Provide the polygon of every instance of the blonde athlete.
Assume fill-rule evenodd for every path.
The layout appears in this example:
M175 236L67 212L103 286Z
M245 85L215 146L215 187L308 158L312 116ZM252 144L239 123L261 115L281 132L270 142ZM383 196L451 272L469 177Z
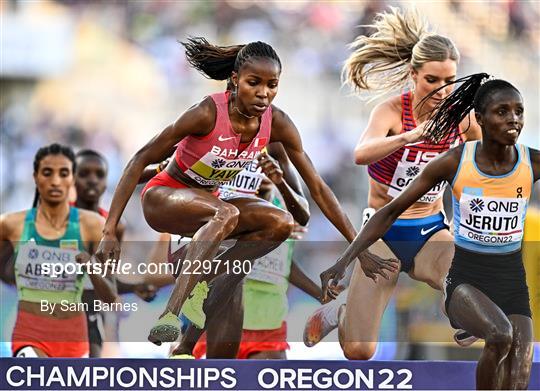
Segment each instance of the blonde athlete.
M378 15L373 26L377 30L371 37L359 36L353 44L354 51L347 60L344 69L348 81L358 91L373 91L380 95L411 84L412 88L398 95L388 98L373 109L368 124L355 149L355 163L368 166L369 182L368 207L378 210L398 196L423 169L427 163L452 147L465 141L480 138L480 130L473 117L469 116L453 129L437 129L426 135L424 128L436 105L451 92L453 86L441 87L455 79L459 57L458 50L449 38L429 32L425 21L413 12L402 13L395 7L388 12ZM441 182L403 212L382 239L371 247L370 251L384 258L399 258L402 271L416 280L425 282L435 289L442 290L444 277L449 268L453 254L452 238L443 211L442 196L447 183ZM349 359L370 359L376 350L382 316L397 283L399 272L389 273L386 279L373 280L374 275L357 264L352 275L346 306L341 306L339 320L339 339L345 355ZM334 319L338 316L324 316L329 312L338 313L330 308L319 310L307 321L304 340L308 346L315 344L333 328L328 318ZM437 88L438 92L428 99L423 99ZM449 245L437 245L443 242Z

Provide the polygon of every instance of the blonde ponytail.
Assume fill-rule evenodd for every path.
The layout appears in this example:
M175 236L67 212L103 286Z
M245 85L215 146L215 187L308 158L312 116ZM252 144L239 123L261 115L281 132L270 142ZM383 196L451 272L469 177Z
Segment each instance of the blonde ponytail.
M370 91L376 92L376 97L394 91L403 89L409 82L410 68L418 69L427 61L443 61L449 58L459 62L459 53L453 42L448 38L428 32L428 22L415 11L409 10L402 13L398 8L390 7L390 11L377 14L373 25L366 26L375 29L375 33L368 37L363 35L357 37L350 47L354 50L344 64L343 73L345 81L353 86L355 92Z

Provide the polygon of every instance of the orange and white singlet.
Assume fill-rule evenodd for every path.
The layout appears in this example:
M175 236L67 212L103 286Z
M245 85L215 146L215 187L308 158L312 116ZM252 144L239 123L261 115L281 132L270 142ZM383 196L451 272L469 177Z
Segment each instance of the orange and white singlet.
M465 143L462 154L460 163L452 184L455 231L455 241L457 245L468 250L485 253L510 253L521 249L524 223L529 199L531 194L533 179L532 167L528 148L520 144L515 145L518 154L518 158L512 170L506 174L495 176L483 173L476 164L475 157L479 141Z

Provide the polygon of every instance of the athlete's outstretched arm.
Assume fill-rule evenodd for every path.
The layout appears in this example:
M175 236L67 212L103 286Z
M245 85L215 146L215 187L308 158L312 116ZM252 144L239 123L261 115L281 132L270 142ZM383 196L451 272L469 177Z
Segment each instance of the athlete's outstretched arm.
M267 159L267 155L263 154L259 155L258 159L263 171L277 187L284 199L287 209L298 223L303 226L307 225L310 215L308 202L303 193L299 179L291 164L281 143L272 143L267 148L270 159ZM274 158L277 162L274 161L270 158Z
M109 258L118 259L120 252L120 248L115 235L119 219L140 178L143 171L149 164L160 162L169 157L173 147L185 137L193 134L202 136L210 133L215 123L216 109L210 97L200 103L187 110L172 124L168 126L159 134L152 139L142 148L138 151L128 163L118 184L114 194L109 213L103 232L103 238L97 253L98 259L102 261Z
M299 133L295 126L288 116L283 112L276 108L273 113L272 140L281 142L284 147L287 154L298 171L308 188L312 197L325 215L345 238L350 242L355 238L356 232L350 221L341 207L334 194L328 186L322 179L313 166L311 161L306 153L303 149ZM383 268L392 271L396 271L398 266L397 261L393 259L385 260L378 258L376 263L374 258L365 256L360 261L366 264L375 272L384 276Z
M303 148L300 136L296 127L290 118L282 111L274 106L271 139L272 142L281 142L288 156L308 188L312 197L325 215L345 238L350 242L354 239L356 232L353 226L341 207L334 194L316 171L311 161Z
M458 167L463 145L444 153L426 165L424 169L399 196L375 213L337 261L335 265L321 274L321 279L324 297L325 297L330 281L332 286L336 286L339 281L343 276L348 265L365 250L383 236L398 217L428 191L439 182L444 181L451 183ZM363 268L366 275L370 272Z
M91 256L98 245L101 238L104 222L104 218L96 213L91 211L83 210L79 210L80 215L81 237L85 247L88 251L80 254L76 257L77 261L84 264L95 262L95 258ZM107 272L105 277L98 273L89 273L88 275L93 286L97 297L101 300L107 303L113 303L119 301L119 297L117 293L116 282L114 276Z
M289 282L293 285L300 289L318 301L322 303L322 292L319 286L307 276L297 264L295 260L293 259L291 264L291 268L289 278Z

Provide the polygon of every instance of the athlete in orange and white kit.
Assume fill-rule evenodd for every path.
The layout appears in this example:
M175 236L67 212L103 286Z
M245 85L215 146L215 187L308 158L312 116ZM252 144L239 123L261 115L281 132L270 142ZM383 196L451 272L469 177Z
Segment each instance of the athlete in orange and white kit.
M476 368L476 389L527 389L531 372L534 341L530 302L522 256L522 245L526 213L534 182L540 180L540 151L517 143L524 126L524 102L518 89L503 79L490 79L489 74L479 73L455 81L463 84L442 101L427 129L452 128L460 123L474 109L476 119L482 130L482 141L473 141L453 148L428 164L422 172L405 191L377 212L333 266L321 274L323 289L338 282L348 265L363 251L387 232L396 218L439 182L445 181L451 185L455 228L455 253L444 283L445 307L452 326L461 328L473 336L484 339L485 343ZM433 97L440 90L434 90L427 98Z
M403 13L394 7L388 12L378 14L374 24L375 32L371 37L359 36L353 44L354 50L346 62L344 70L348 81L359 91L386 93L402 88L411 82L412 88L385 100L373 109L367 126L355 149L355 163L368 166L369 182L368 207L378 211L399 195L430 161L459 143L480 138L480 130L473 115L469 115L454 129L438 129L428 135L423 130L438 103L451 92L453 86L447 86L428 99L424 99L428 94L455 79L459 57L458 50L449 38L429 32L425 21L415 12ZM383 237L370 248L372 252L382 257L399 259L401 271L408 273L411 278L425 282L437 290L442 290L444 277L449 269L454 250L448 224L444 215L442 197L446 184L441 181L402 214ZM345 355L349 359L370 359L376 352L382 315L397 283L399 272L391 273L374 283L373 274L356 264L352 276L345 306L336 301L320 308L307 320L303 340L309 347L315 344L339 324L339 339Z

